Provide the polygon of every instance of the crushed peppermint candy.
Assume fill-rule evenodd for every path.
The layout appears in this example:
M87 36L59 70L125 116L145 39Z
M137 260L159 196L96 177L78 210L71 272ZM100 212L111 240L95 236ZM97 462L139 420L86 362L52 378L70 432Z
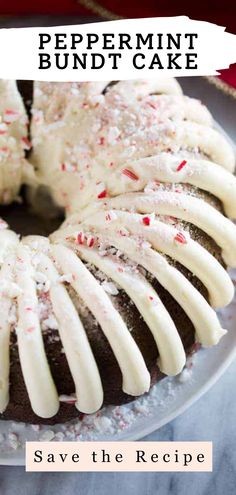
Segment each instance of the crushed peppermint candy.
M98 199L102 199L106 197L107 197L107 192L106 187L104 183L100 181L99 180L96 184L96 188L97 196Z
M187 162L188 161L184 160L177 166L176 171L179 172L180 171L186 166Z
M157 298L152 295L149 295L148 298L152 305L154 306L158 305L158 301Z
M134 172L129 169L126 168L122 170L122 174L126 176L127 177L132 180L137 181L139 180L139 178Z
M146 226L150 226L153 222L155 219L155 213L150 213L152 214L143 216L141 220L144 225Z
M69 404L75 404L77 401L76 397L73 395L67 395L63 394L59 396L59 401L62 402Z
M16 450L17 449L19 444L18 440L18 436L17 434L13 432L9 432L8 436L8 440L10 447L14 450Z
M14 110L10 109L6 109L3 115L3 119L6 124L12 124L10 123L14 122L19 119L20 115L20 113Z
M32 327L29 327L25 329L25 333L29 334L33 333L36 329L36 327L34 326L30 326Z
M43 432L39 439L41 441L50 441L54 438L55 434L52 430L47 430Z
M81 230L77 235L76 240L77 243L81 245L83 245L85 243L85 239L86 239L84 234Z
M118 236L119 234L122 238L123 237L129 236L129 231L125 228L120 229L118 232Z
M81 231L77 234L75 242L80 245L86 245L90 248L92 248L94 246L95 242L95 236L91 235L92 234L86 235ZM72 276L73 278L73 275Z
M151 220L149 216L144 216L146 217L142 217L142 222L145 226L149 226L151 222Z
M187 244L187 240L185 236L182 232L179 232L175 235L174 240L177 242L181 244Z
M179 374L178 379L180 383L184 383L191 379L192 375L192 369L190 368L185 367L181 373Z
M99 140L99 145L104 145L105 141L105 137L103 136L101 136Z
M94 246L95 241L95 237L91 235L87 238L87 242L86 242L88 247L91 248Z
M22 137L21 140L22 146L24 150L30 150L32 148L32 144L30 140L29 141L28 137Z
M110 145L115 144L120 134L120 132L118 128L116 127L110 127L109 132L108 130L107 140Z
M47 317L49 318L44 319L42 323L42 329L44 330L48 329L57 330L58 328L58 323L56 319L53 315L51 315Z
M106 406L96 413L87 415L78 413L78 417L63 424L59 424L50 426L44 425L27 425L23 423L17 423L10 422L10 428L8 432L0 435L0 445L1 449L17 449L20 455L24 456L25 441L61 441L65 440L78 441L87 441L122 440L124 432L128 436L135 426L140 429L140 419L142 424L145 425L148 417L151 420L159 414L166 412L173 402L173 396L178 396L178 393L184 390L184 382L192 379L194 372L188 373L185 371L176 377L169 377L154 385L151 389L148 395L143 396L130 403L119 406ZM60 402L73 401L71 408L75 400L74 394L59 397ZM10 432L10 440L8 437Z
M118 294L119 292L114 283L112 282L103 281L101 285L105 291L106 292L110 295L114 295L114 296Z
M97 195L97 198L100 199L107 197L107 192L105 188L104 190Z
M99 430L97 431L103 432L110 431L110 430L112 427L112 423L111 419L105 416L101 417L99 416L94 419L94 421L95 427Z
M117 213L116 215L115 211L112 210L107 212L105 217L106 221L108 221L109 222L117 219Z
M77 170L77 169L76 165L68 163L63 162L60 166L60 170L64 172L76 172Z

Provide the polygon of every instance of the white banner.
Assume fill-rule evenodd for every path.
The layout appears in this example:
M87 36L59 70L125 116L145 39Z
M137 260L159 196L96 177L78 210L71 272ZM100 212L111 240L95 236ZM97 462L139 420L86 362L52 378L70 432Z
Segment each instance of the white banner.
M217 74L217 70L228 68L230 64L236 62L236 35L225 32L225 28L203 21L192 20L185 16L161 18L132 19L68 26L34 28L0 29L0 78L11 79L34 79L47 81L81 81L118 80L176 76L213 75Z

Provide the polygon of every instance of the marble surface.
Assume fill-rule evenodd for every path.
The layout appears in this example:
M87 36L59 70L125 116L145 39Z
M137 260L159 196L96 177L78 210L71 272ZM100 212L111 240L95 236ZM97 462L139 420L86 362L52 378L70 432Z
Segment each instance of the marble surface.
M236 389L235 385L236 365L236 360L212 389L194 405L178 418L144 439L153 441L184 440L213 440L214 460L214 466L213 473L91 473L25 473L24 467L14 467L0 466L0 494L7 495L62 495L84 495L101 495L133 492L137 495L183 495L187 494L196 495L230 495L235 493L236 479L236 430L235 426L236 416ZM203 79L195 78L187 78L181 81L186 93L192 96L198 95L209 107L214 116L234 140L236 135L236 101L220 92Z

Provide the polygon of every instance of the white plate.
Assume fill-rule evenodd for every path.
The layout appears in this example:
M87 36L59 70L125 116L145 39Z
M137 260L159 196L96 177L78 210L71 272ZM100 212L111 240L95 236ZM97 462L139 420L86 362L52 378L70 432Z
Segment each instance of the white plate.
M218 345L209 349L203 349L197 352L194 357L189 359L187 370L177 377L173 378L167 378L155 385L146 397L141 397L129 405L116 407L107 407L95 415L85 416L82 421L72 421L64 425L34 427L20 423L15 423L11 421L0 421L0 464L15 465L23 465L25 460L24 445L26 440L54 440L58 441L69 440L137 440L159 428L175 418L183 412L207 391L220 377L228 367L236 356L236 296L232 303L219 314L223 327L228 329L228 333L222 339ZM236 278L236 270L231 270L232 278Z

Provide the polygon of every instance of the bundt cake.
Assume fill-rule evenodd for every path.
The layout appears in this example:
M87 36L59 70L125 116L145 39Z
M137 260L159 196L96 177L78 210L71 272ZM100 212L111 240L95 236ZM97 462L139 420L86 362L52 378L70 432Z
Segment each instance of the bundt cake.
M186 356L201 346L205 347L217 344L226 331L222 329L215 310L229 304L233 297L234 286L226 270L227 266L236 266L236 227L229 218L236 218L236 179L233 174L235 161L234 153L227 139L214 128L211 115L199 101L182 95L181 88L175 80L161 80L154 81L128 81L112 83L35 83L32 108L31 143L28 139L26 114L15 83L1 82L1 176L1 201L5 203L4 190L9 191L8 202L17 196L22 184L30 185L33 202L40 201L39 186L46 188L56 204L65 210L66 218L59 229L48 237L32 235L21 238L2 222L0 233L0 418L35 423L53 423L64 422L83 413L89 414L99 410L103 404L122 404L148 392L151 385L167 375L178 375L185 366ZM21 151L32 146L32 151L27 161ZM7 122L4 116L16 114L22 117ZM3 150L9 143L13 146L6 158Z

